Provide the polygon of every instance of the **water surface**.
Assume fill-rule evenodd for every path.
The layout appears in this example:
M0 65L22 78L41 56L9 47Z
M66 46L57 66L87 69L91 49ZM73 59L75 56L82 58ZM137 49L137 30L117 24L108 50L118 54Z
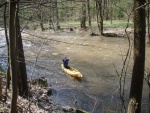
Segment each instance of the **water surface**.
M98 36L92 37L88 34L83 33L81 34L77 34L73 32L69 33L64 32L62 33L48 33L44 32L46 33L40 34L36 33L37 36L23 35L24 49L26 58L28 77L30 79L36 78L42 76L46 77L49 83L53 87L53 91L52 100L64 106L70 106L85 110L91 113L101 113L105 111L109 111L120 112L121 100L119 97L119 77L116 72L117 71L120 75L122 68L123 64L123 60L125 59L128 48L128 41L126 38L116 37L115 38L105 37ZM79 79L76 79L67 75L62 71L61 66L62 61L61 60L61 54L71 55L70 65L77 69L83 74L83 78ZM127 104L129 92L131 79L131 77L133 60L132 53L131 55L128 66L125 89L125 99ZM143 96L143 110L148 110L148 102L145 100L148 100L148 87L144 81ZM150 66L149 60L150 52L149 53L150 48L147 46L146 63L146 70L148 70ZM0 52L1 56L6 56L2 51L6 50L6 48L0 48ZM1 59L1 64L5 64L6 60L5 61L3 57L4 63Z

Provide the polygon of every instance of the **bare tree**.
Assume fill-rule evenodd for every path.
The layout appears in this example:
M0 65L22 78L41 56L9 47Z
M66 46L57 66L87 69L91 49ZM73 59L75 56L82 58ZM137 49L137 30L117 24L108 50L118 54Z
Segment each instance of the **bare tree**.
M18 13L19 8L16 13L16 35L18 48L17 51L17 59L18 57L17 61L18 69L17 67L18 71L18 74L17 72L18 76L18 83L19 95L21 96L25 96L23 95L27 96L28 94L28 89L27 80L26 65L25 60L23 47L22 38L20 30L20 25ZM19 4L16 5L19 6Z
M82 14L82 15L80 23L81 28L86 29L86 1L83 1L82 4L82 12L81 10Z
M97 22L100 34L101 36L103 33L103 0L96 0L96 8L97 18Z
M43 20L43 15L42 11L39 11L38 17L40 21L40 26L42 31L44 31Z
M135 7L134 16L134 63L132 75L132 79L131 83L130 94L128 106L128 113L140 113L141 111L141 100L142 96L143 82L144 74L145 56L145 34L146 30L145 13L145 8L140 6L143 5L144 5L146 1L144 0L134 0L134 9Z
M7 7L7 3L5 3L4 10L4 22L5 34L7 46L7 51L8 53L7 53L9 57L9 42L7 31L7 22L6 13ZM6 74L7 79L6 90L6 96L7 94L7 89L11 88L10 87L10 61L8 56L7 60L8 64L7 62L7 76Z
M89 26L91 27L91 15L90 12L91 14L90 9L90 0L87 0L87 5L88 17Z
M16 15L15 17L17 10L16 12L17 2L19 1L11 0L9 2L9 48L10 48L9 52L10 56L9 55L10 59L11 74L12 78L11 76L12 88L12 93L11 104L11 108L10 113L16 113L17 103L17 50L16 35L16 24L15 26L16 22L15 20Z

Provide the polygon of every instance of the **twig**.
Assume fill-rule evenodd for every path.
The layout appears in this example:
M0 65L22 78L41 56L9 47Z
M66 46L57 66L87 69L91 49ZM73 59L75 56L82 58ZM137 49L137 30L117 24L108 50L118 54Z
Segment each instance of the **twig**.
M119 90L120 98L122 102L122 106L124 110L125 113L126 111L126 107L124 101L125 101L124 98L124 91L126 79L128 68L129 63L131 55L131 50L132 46L129 35L128 36L127 30L129 26L130 17L134 10L134 8L130 13L129 15L125 10L113 3L116 7L118 7L123 11L125 12L128 17L127 25L125 29L125 32L127 36L129 44L128 42L128 48L125 59L123 58L123 54L122 56L123 66L122 67L121 74L117 73L119 72L117 71L115 66L113 62L113 64L116 72L119 77ZM122 50L121 53L122 55ZM123 84L122 82L123 79Z

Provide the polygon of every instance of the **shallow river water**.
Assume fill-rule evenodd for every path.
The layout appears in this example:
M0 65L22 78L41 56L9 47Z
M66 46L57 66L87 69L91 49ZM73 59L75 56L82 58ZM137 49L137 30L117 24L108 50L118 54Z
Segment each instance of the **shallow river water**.
M37 33L32 33L37 36L35 36L24 33L23 38L25 55L26 59L28 75L28 79L39 78L37 77L43 76L47 79L49 84L52 88L52 97L53 101L62 105L63 106L70 106L85 110L91 113L116 112L115 113L120 112L121 104L121 100L119 96L119 76L117 75L117 71L120 75L122 68L123 64L123 60L125 59L128 46L128 40L125 38L115 37L117 38L104 37L96 36L92 37L88 34L82 33L77 34L73 32L65 33L67 32L57 33L41 33L43 34ZM80 79L76 79L67 75L62 71L61 66L62 61L61 60L61 54L71 55L71 59L69 64L79 70L84 77ZM131 55L128 66L127 74L126 79L126 83L124 88L125 94L124 93L125 99L125 103L127 105L130 86L132 70L133 57ZM148 86L144 81L142 110L145 112L148 110ZM6 63L6 47L2 47L0 50L0 55L1 65L5 69ZM146 59L146 71L149 71L150 63L150 48L147 46ZM0 42L0 45L2 45L6 42L4 40ZM3 39L2 36L3 33L1 33L1 39Z

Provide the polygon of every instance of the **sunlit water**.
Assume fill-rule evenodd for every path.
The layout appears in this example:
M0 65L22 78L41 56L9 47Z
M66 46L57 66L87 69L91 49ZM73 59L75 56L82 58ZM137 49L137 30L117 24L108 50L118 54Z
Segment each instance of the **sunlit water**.
M30 79L36 78L42 76L46 77L49 83L53 89L52 100L64 106L70 106L85 110L91 113L101 113L105 111L109 111L120 112L121 100L119 97L119 78L118 74L120 74L122 69L124 59L125 59L128 48L128 40L125 38L113 38L96 36L94 37L89 36L89 34L77 34L73 33L67 33L49 34L45 33L37 35L40 35L45 38L43 39L27 35L23 35L24 49L26 58L28 77ZM61 60L61 54L71 55L70 65L77 69L83 74L83 78L79 79L76 79L67 75L62 71L61 66L62 61ZM133 61L132 53L131 51L131 56L129 61L126 80L126 84L124 88L125 92L125 103L127 105L130 86L132 69L132 65ZM143 111L148 110L148 86L144 81L143 100ZM149 48L148 46L146 57L146 69L148 72L150 66L148 56L150 56ZM1 57L1 64L5 70L7 58ZM2 47L4 48L0 48L0 52L1 56L7 56L6 55L6 47ZM5 45L5 39L1 37L0 45Z

